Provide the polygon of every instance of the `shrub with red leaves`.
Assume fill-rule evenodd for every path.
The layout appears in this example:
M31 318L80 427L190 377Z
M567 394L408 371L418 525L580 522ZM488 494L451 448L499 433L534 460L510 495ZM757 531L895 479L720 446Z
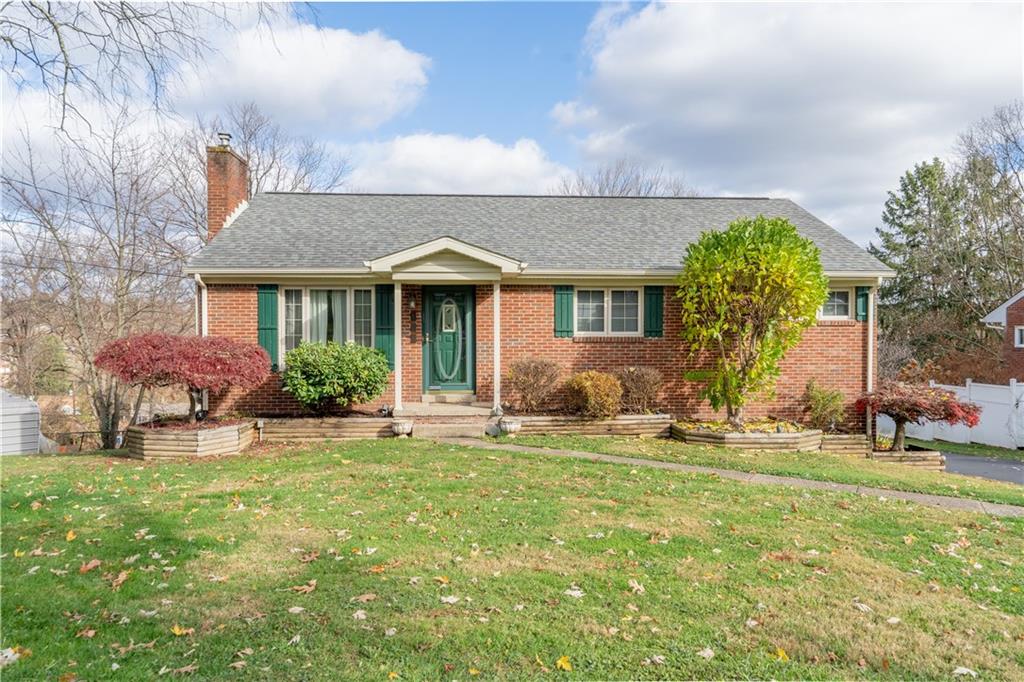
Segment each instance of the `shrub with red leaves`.
M151 333L126 337L110 342L101 348L94 360L95 365L131 385L140 385L149 387L179 385L187 387L190 401L190 422L194 423L197 402L202 390L220 391L232 386L251 388L260 384L269 374L270 360L265 350L258 345L215 336L203 337Z
M895 431L892 450L903 451L905 428L907 423L919 424L925 421L940 421L952 425L963 423L970 427L976 426L980 419L981 408L977 405L959 400L953 392L923 384L914 384L897 381L887 381L882 383L876 391L862 395L855 404L858 410L870 409L872 415L885 414L895 421Z

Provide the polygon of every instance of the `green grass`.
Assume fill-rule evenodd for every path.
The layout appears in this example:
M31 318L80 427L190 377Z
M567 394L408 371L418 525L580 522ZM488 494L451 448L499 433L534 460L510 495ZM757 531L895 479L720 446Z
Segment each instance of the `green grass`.
M103 456L3 458L2 467L2 647L28 647L33 653L2 670L4 681L54 679L68 673L87 680L122 679L182 678L213 679L386 680L392 672L401 680L486 679L655 679L659 678L894 679L949 678L955 667L969 667L986 680L1024 677L1024 520L945 511L859 496L736 483L707 476L447 446L411 439L258 449L239 457L175 463L146 463ZM289 589L316 580L315 590L305 595ZM93 558L102 563L94 570L79 572ZM573 671L555 669L563 655Z
M1024 486L941 472L924 471L903 465L873 461L860 457L822 453L758 452L686 444L666 439L590 436L519 436L515 442L520 445L577 450L677 462L686 464L869 486L887 489L962 497L985 501L1024 505Z
M1000 447L973 443L954 443L943 441L934 441L911 438L906 438L907 444L914 445L926 449L972 456L988 457L1018 461L1024 461L1024 450L1004 448Z

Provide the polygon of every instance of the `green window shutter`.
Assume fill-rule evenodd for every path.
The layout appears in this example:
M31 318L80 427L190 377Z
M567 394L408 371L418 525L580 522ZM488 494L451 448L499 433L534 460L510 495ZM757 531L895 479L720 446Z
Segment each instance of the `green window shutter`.
M868 317L869 295L870 287L864 286L858 286L856 289L856 319L859 321L866 321Z
M394 325L395 295L393 283L375 286L376 304L375 347L383 352L387 358L390 369L394 369L395 365L394 349L395 333Z
M574 326L574 287L570 285L555 285L554 290L554 337L572 337Z
M274 284L260 284L257 289L257 310L258 318L257 322L258 340L259 345L264 348L270 357L272 371L277 371L278 367L278 286Z
M658 286L644 286L644 336L650 338L661 338L663 335L663 309L664 287Z

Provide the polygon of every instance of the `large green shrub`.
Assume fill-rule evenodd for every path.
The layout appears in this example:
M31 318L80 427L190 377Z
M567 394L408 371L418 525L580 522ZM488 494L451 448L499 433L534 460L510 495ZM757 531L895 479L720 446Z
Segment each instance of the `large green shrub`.
M305 407L318 414L325 414L334 403L342 407L369 402L381 396L387 387L389 372L387 359L381 351L352 343L341 344L330 342L325 344L304 343L286 353L283 380L284 390L290 393Z
M614 417L620 411L622 395L622 387L618 379L613 375L591 370L573 375L566 384L569 406L575 412L585 417L595 419L602 419Z
M690 245L678 281L677 298L681 301L682 337L688 344L692 356L710 356L711 368L687 373L687 378L705 383L701 394L716 410L725 407L728 421L736 427L742 427L744 406L749 395L760 392L770 393L779 372L779 363L787 351L798 343L804 330L815 323L817 311L827 297L827 282L819 258L819 251L811 240L801 237L794 226L785 219L759 217L737 219L724 231L704 233L697 242Z

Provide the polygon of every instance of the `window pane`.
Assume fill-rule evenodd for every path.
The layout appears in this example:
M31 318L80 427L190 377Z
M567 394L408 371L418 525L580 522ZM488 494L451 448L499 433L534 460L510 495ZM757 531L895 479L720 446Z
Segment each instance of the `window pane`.
M360 289L354 291L353 301L354 309L354 330L353 339L357 344L373 347L372 326L372 290Z
M347 290L310 290L309 295L310 317L310 325L309 340L313 343L325 343L329 341L344 343L347 339L346 333L347 311Z
M827 300L823 306L822 315L826 317L849 317L849 299L850 295L849 291L830 291Z
M285 350L286 352L298 346L302 340L302 328L303 324L302 307L302 290L294 289L289 289L284 291L285 297Z
M636 333L639 329L639 293L634 290L613 291L611 293L611 332Z
M605 311L604 294L603 290L582 290L577 292L577 332L604 332L604 317Z

